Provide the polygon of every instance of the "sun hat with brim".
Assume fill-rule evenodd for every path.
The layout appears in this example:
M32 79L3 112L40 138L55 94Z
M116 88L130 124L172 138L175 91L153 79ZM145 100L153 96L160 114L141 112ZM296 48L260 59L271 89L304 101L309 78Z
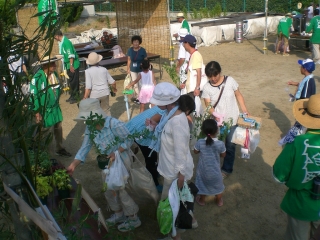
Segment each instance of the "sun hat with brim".
M298 64L300 65L304 68L310 73L312 73L315 69L315 64L313 60L311 59L306 59L304 60L298 60Z
M81 100L79 104L79 112L75 119L74 119L75 121L82 120L82 121L86 119L90 116L91 112L94 116L94 114L102 115L103 118L107 117L107 115L102 109L100 106L100 103L98 99L90 98L82 100Z
M154 89L152 96L150 100L150 103L158 106L165 106L171 104L175 102L179 99L180 95L180 92L176 86L170 83L166 82L162 82L162 83L157 84Z
M95 52L91 52L88 56L88 58L86 58L86 63L89 65L95 65L101 61L103 57L102 55L98 54Z
M288 12L290 13L286 13L285 16L287 16L292 17L292 13Z
M181 13L178 13L176 17L177 19L180 18L184 18L184 13L180 12Z
M309 99L304 99L298 100L294 103L293 108L293 114L296 120L302 125L307 128L314 129L320 129L320 94L314 94L316 95L312 95Z
M184 38L185 36L189 34L188 30L185 28L181 28L178 33L179 36Z
M47 56L43 58L43 59L32 64L32 66L44 65L52 62L57 62L55 61L61 60L62 57L53 57Z

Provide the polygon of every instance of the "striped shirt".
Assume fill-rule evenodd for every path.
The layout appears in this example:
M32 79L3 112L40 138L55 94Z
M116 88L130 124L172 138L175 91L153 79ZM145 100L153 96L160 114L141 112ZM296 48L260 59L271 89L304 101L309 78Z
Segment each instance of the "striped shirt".
M158 114L162 115L166 113L166 110L161 110L159 107L155 106L139 114L126 123L126 126L130 133L131 134L137 133L138 132L142 132L146 127L145 123L146 119L150 118L155 115ZM150 132L149 135L144 138L135 139L136 142L140 145L145 146L149 146L151 142L153 134L153 132Z
M103 128L101 130L96 136L93 140L98 147L99 148L99 152L108 155L111 153L116 151L120 146L124 149L129 149L133 142L133 140L128 139L129 132L125 126L126 124L114 118L107 116L105 119L105 123ZM84 139L81 147L76 154L75 159L85 162L86 157L90 150L93 144L90 140L89 135L88 125L85 130ZM113 146L111 146L107 151L106 148L113 144L115 137L119 137L120 141Z

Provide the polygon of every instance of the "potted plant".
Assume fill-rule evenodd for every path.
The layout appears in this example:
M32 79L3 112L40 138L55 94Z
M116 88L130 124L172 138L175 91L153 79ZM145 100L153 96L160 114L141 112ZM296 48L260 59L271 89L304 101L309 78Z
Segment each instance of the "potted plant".
M96 159L97 159L98 165L99 168L103 170L108 165L109 161L110 158L106 157L108 156L104 154L100 154L102 155L98 155Z
M47 202L48 195L53 191L53 189L50 183L50 180L48 176L44 176L38 175L36 177L36 192L39 197L41 202L45 205Z
M64 199L70 197L70 190L72 187L71 183L71 179L68 173L67 173L66 169L57 169L53 174L53 180L54 184L57 188L60 199Z

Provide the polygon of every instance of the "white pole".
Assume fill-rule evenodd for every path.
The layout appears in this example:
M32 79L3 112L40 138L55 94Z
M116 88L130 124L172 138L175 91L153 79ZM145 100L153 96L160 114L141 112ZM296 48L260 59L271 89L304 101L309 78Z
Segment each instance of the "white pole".
M266 54L268 53L267 49L267 45L268 37L267 39L268 34L267 29L268 26L267 25L268 7L268 0L265 0L265 26L264 37L263 42L264 40L264 45L263 50L265 55Z

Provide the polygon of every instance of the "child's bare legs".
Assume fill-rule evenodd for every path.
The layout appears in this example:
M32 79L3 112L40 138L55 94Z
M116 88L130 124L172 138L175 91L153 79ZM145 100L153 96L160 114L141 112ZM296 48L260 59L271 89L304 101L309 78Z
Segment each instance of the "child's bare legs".
M223 204L222 193L217 195L216 196L216 202L218 206L223 206Z
M142 113L144 111L145 105L144 103L140 103L140 113Z

